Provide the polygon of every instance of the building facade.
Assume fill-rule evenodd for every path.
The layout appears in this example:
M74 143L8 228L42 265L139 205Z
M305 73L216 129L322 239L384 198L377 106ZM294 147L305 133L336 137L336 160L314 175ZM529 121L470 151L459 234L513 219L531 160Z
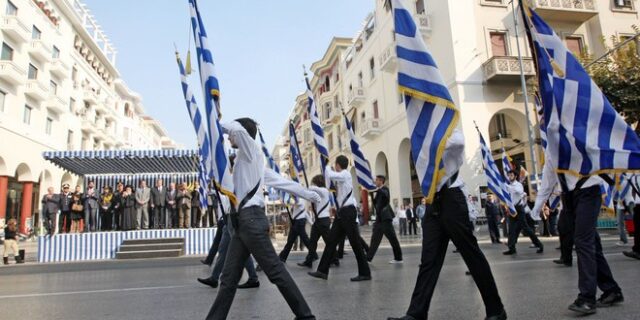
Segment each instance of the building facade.
M479 0L407 1L426 43L437 63L454 101L461 111L460 125L466 138L465 163L460 172L473 196L481 199L487 189L481 158L476 124L498 158L503 147L516 163L526 168L531 175L535 172L540 173L540 151L539 134L532 96L535 70L518 11L518 38L512 8L507 0ZM344 110L352 122L362 148L371 165L373 173L387 175L393 204L411 203L415 206L421 195L418 180L411 158L409 134L404 103L397 87L397 72L392 13L383 0L375 0L375 10L365 19L362 29L349 42L339 38L333 40L323 58L311 67L314 74L312 84L332 158L339 153L349 154L348 137L345 132L343 122L335 118L337 110ZM597 57L607 50L601 39L613 37L623 39L635 34L633 25L640 25L636 0L527 0L529 4L550 24L576 54L587 54ZM291 118L296 122L304 160L311 174L320 172L318 155L314 148L307 115L303 96L298 96ZM527 84L529 119L525 114L525 95L520 82L521 71L518 55L518 49L523 57L523 70ZM533 141L534 157L530 151L529 141ZM532 133L529 139L528 120Z
M82 180L46 162L42 157L42 151L61 150L92 150L176 148L157 121L146 115L140 96L128 88L116 69L116 50L83 3L78 0L0 0L2 53L0 59L0 226L5 218L18 218L23 232L38 222L31 216L40 210L40 197L48 187L54 187L57 193L63 183L82 184Z

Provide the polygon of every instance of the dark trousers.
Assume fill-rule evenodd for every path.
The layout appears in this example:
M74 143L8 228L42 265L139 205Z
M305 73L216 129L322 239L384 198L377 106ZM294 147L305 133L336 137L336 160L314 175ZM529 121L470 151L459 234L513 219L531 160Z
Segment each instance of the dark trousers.
M563 209L559 216L558 221L558 231L560 243L561 257L559 258L565 262L572 263L573 256L575 217L573 213Z
M214 215L214 209L212 206L208 206L206 211L205 218L204 220L203 218L203 227L213 227L215 222Z
M298 319L315 319L309 307L297 286L276 253L269 235L269 222L264 213L264 207L255 207L244 208L237 214L238 220L238 226L231 238L225 264L222 273L217 296L206 318L208 320L221 320L226 319L232 304L242 272L249 255L253 255L257 262L263 269L270 281L276 285L291 309Z
M208 265L212 264L217 253L219 248L223 232L222 232L224 225L224 220L221 219L218 223L218 224L212 245L211 246L207 256L205 259L205 261Z
M53 212L54 213L45 213L44 215L44 219L43 223L46 230L49 235L53 235L54 234L57 223L56 219L57 217L57 213Z
M509 216L509 233L508 246L510 250L516 251L516 246L519 236L521 232L526 236L530 238L533 244L540 248L544 246L542 244L529 225L526 220L524 211L521 206L516 207L518 213L516 217Z
M101 223L101 230L105 231L109 231L112 230L113 222L113 211L111 210L102 210L101 208L101 215L100 213Z
M328 243L328 240L330 229L331 222L329 217L324 218L318 218L314 223L311 228L311 232L310 239L308 247L308 255L306 256L305 263L311 263L318 258L317 252L317 248L318 242L321 237L325 243L325 247Z
M200 223L202 219L202 210L199 206L192 206L191 211L191 227L194 228L198 228Z
M344 256L344 248L346 239L346 235L344 235L341 239L338 244L337 250L335 255L334 253L334 257L338 259L342 259ZM360 244L364 250L365 256L367 256L367 252L370 250L369 246L365 240L364 240L360 234L358 234L360 240Z
M356 219L357 212L355 206L347 206L339 209L329 234L329 242L324 251L318 267L318 271L323 273L328 274L330 264L333 260L336 248L338 244L345 236L348 238L357 260L358 264L358 272L360 276L369 276L371 275L368 263L362 245L362 239L360 236Z
M408 232L410 236L413 232L414 235L417 235L417 218L410 218L412 219L408 219Z
M634 245L632 249L635 252L640 253L640 205L635 205L634 208L634 214L633 218L634 224Z
M154 229L164 228L166 223L165 218L165 207L156 205L153 209L152 220L153 220L153 224L152 224Z
M556 210L551 213L549 219L549 224L550 232L551 236L557 236L558 234L557 228L558 220L558 211Z
M391 219L386 221L376 221L373 226L371 241L369 250L367 250L367 257L368 261L372 261L381 242L383 235L387 238L392 247L393 252L394 256L394 260L401 261L403 260L402 252L400 244L397 237Z
M575 231L574 238L578 263L579 281L579 297L594 304L598 287L604 292L616 291L621 290L614 279L611 271L602 251L600 237L596 229L597 221L602 202L600 186L592 186L594 187L576 190L572 192L563 194L563 199L565 206L565 211L574 216L575 222Z
M292 222L290 230L288 235L287 242L282 250L279 255L281 261L286 262L286 261L294 243L297 240L298 236L307 248L310 244L310 240L305 229L306 225L306 219L297 219Z
M58 227L59 233L66 233L70 231L71 221L71 212L69 211L62 211L60 215L58 223Z
M123 209L119 208L114 210L114 224L115 230L120 230L122 229L123 215Z
M487 223L490 236L492 243L499 243L500 241L500 232L498 226L498 217L491 215L487 217Z
M477 240L473 234L474 227L469 219L466 199L462 191L458 188L449 189L445 188L436 195L441 210L436 215L428 213L425 217L423 224L422 257L416 284L407 314L417 319L427 319L430 304L434 291L447 251L448 244L451 240L462 256L480 292L484 302L487 316L492 316L498 314L504 309L489 265L484 255L477 244Z

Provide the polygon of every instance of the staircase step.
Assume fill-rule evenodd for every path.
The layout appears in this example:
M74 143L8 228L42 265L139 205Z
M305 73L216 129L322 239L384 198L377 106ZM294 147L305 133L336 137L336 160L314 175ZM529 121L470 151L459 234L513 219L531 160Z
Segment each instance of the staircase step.
M155 258L178 257L182 255L184 251L181 249L171 249L167 250L150 250L136 251L116 252L116 259L140 259Z
M176 243L184 243L184 238L159 238L155 239L130 239L124 240L122 244L125 245L134 245L145 244Z
M177 243L164 243L142 244L124 244L120 246L119 250L120 252L141 251L164 250L180 250L184 249L184 242L179 242Z

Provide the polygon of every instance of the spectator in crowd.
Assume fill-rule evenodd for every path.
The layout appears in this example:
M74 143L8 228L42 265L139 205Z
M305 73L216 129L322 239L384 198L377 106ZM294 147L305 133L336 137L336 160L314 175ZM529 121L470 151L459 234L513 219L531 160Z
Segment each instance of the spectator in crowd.
M408 225L408 234L410 235L412 234L417 235L417 216L414 211L411 204L407 202L406 209L406 213Z
M498 226L499 222L501 218L500 209L500 204L497 200L493 194L488 194L487 201L485 207L485 213L486 215L488 228L491 240L493 244L497 244L501 243L500 238L500 232Z
M113 221L114 203L114 195L111 187L106 185L103 189L103 192L100 198L100 208L101 210L100 215L101 219L100 228L101 231L108 231L112 230Z
M84 196L84 207L85 211L84 218L84 232L95 231L98 226L97 217L98 219L99 201L99 197L98 193L95 189L95 185L93 181L88 181L88 188Z
M73 200L71 210L71 224L70 233L77 233L82 232L83 229L81 224L85 211L82 198L82 193L78 192L73 194Z
M61 200L59 195L54 193L54 188L50 186L47 190L47 194L44 195L41 201L42 205L42 215L44 226L47 231L47 235L53 235L55 231L57 223L56 218L57 218L57 214L60 209Z
M166 189L163 185L163 180L159 178L156 182L156 186L151 190L151 206L153 214L153 229L159 229L164 228L167 222L166 221L165 212L167 193Z
M556 208L550 208L549 223L549 229L551 236L558 236L558 232L557 227L559 212L559 206L556 206Z
M200 222L202 218L202 210L200 200L200 186L198 182L195 182L193 191L191 191L191 228L198 228Z
M123 199L124 186L122 182L118 182L116 191L113 198L113 208L114 226L115 230L122 230L123 212L124 208L122 203Z
M395 215L399 218L400 235L407 235L407 219L406 210L404 205L400 205L396 210L397 214Z
M5 238L4 242L3 263L7 266L9 263L8 254L10 249L14 256L16 263L24 263L23 259L19 253L17 231L17 223L15 219L9 219L8 223L4 230Z
M135 229L148 229L149 225L149 214L148 209L151 196L150 188L148 188L145 180L141 180L139 187L135 192L136 206L136 222Z
M70 231L71 221L71 206L73 202L73 195L70 191L70 185L65 183L62 187L62 192L59 197L60 199L60 207L61 213L59 219L58 224L59 233L66 233Z
M416 210L416 214L418 218L420 221L420 225L422 225L426 212L426 199L422 197L421 202L417 207Z
M208 204L207 208L206 213L203 217L203 221L202 223L203 227L208 227L210 228L214 226L216 220L215 215L215 213L217 209L218 203L215 193L211 192L207 195L207 204Z
M174 228L178 226L177 219L177 195L176 184L172 182L169 186L166 196L166 214L165 212L166 218L165 217L166 224L166 228Z
M542 221L542 236L551 237L550 228L550 217L551 211L548 205L547 206L546 202L543 208L541 217Z
M191 200L191 194L186 187L186 183L180 184L176 199L178 207L178 228L189 228L190 224Z
M132 230L136 228L136 219L137 215L136 204L136 197L133 191L133 187L131 185L127 185L124 192L122 193L122 197L123 217L121 223L121 227L123 231Z

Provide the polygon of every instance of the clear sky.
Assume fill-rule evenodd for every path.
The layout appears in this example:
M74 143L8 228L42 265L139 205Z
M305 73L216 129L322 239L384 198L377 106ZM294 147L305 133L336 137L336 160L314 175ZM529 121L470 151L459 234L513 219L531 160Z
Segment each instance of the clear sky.
M367 14L372 11L376 0L330 0L314 1L306 0L246 1L199 0L199 5L214 55L221 91L223 121L245 116L253 117L259 122L270 148L281 130L298 94L304 90L302 64L310 65L320 59L334 36L351 37L355 35ZM186 148L196 147L196 137L184 104L174 52L175 42L184 60L190 37L188 0L83 0L118 51L116 64L121 76L131 89L141 94L147 113L162 122L170 137ZM197 89L200 85L196 73L189 78L192 88ZM191 39L193 69L197 69L194 45ZM203 110L202 96L198 89L196 97Z

